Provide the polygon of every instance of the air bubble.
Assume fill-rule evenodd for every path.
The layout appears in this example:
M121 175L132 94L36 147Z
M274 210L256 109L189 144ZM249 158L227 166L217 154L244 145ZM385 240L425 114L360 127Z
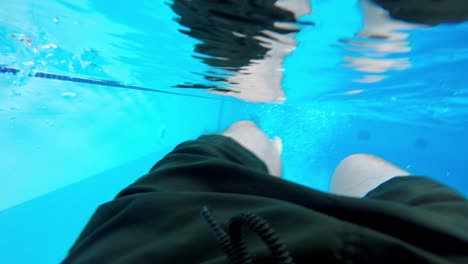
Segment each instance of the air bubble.
M57 47L57 45L53 44L45 44L47 45L43 45L39 46L39 49L45 50L46 49L56 49Z
M30 67L35 65L35 62L33 61L29 61L22 64L25 66Z
M65 97L63 98L68 99L76 97L76 94L72 92L64 92L63 94L62 92L62 97Z
M165 138L167 130L167 128L168 127L165 126L161 127L161 128L159 132L159 135L161 139Z

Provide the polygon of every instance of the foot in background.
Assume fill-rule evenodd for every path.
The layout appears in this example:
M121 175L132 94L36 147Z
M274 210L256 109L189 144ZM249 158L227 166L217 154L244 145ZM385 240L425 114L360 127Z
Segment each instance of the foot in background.
M346 66L354 68L367 74L361 78L353 80L356 82L365 83L371 83L380 81L388 77L386 73L390 71L400 71L412 67L411 62L406 53L411 52L411 44L409 38L412 29L424 28L444 23L460 23L468 20L468 1L460 0L443 0L439 1L425 0L409 0L405 1L383 0L359 0L359 5L363 18L362 28L357 34L360 38L345 39L346 43L351 44L353 48L358 48L363 53L359 56L347 56L343 59L346 61Z

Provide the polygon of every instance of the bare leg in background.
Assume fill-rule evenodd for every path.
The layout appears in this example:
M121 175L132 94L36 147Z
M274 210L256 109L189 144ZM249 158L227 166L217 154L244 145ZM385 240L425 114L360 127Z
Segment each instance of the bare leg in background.
M344 159L337 167L332 178L330 189L330 192L336 194L361 198L374 188L394 177L401 176L409 176L410 173L376 156L368 154L354 154Z

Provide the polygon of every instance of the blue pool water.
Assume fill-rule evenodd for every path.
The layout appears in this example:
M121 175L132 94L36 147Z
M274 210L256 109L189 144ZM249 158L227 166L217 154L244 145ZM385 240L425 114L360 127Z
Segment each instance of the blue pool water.
M400 30L406 37L383 40L362 37L359 32L372 31L365 22L366 14L355 1L333 0L312 2L313 13L301 16L301 30L283 48L292 48L281 62L281 86L286 98L285 102L256 100L270 92L251 95L249 91L261 91L263 79L248 79L248 74L241 76L254 85L248 89L234 86L237 93L217 95L204 89L178 88L174 86L200 84L209 87L215 83L206 78L207 72L214 71L218 77L226 73L203 62L209 56L193 52L200 40L181 32L187 29L171 6L161 1L124 2L120 1L62 0L48 1L19 0L3 3L0 12L0 64L4 69L0 76L0 170L2 191L0 197L0 263L56 263L62 258L97 205L111 199L122 188L142 175L161 157L182 141L195 138L201 134L219 132L233 122L242 119L255 120L269 135L283 138L285 178L326 192L335 166L347 155L358 152L370 152L389 160L417 175L426 175L448 184L468 197L468 179L465 172L468 168L468 88L465 81L468 64L468 24L451 24ZM37 78L43 73L55 78ZM268 90L276 83L266 82Z

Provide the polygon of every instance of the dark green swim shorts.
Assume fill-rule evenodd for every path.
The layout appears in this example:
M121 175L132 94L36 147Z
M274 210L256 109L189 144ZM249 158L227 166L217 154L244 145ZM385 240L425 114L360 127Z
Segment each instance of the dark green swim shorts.
M154 166L149 173L119 193L115 199L99 207L71 249L63 263L277 263L468 263L468 202L461 194L428 178L415 176L394 178L376 188L361 199L328 194L268 175L265 165L256 157L229 138L216 136L206 136L181 144Z

